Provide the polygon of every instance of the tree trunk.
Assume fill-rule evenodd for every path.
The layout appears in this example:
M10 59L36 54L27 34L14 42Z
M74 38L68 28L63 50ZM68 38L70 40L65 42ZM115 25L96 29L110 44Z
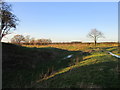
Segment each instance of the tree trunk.
M97 43L95 40L95 47Z
M94 43L96 47L97 42L95 37Z

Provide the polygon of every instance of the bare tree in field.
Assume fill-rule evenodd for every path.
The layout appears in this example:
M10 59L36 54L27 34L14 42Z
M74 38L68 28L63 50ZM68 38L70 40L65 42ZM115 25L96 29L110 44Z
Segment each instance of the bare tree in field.
M10 31L16 29L17 23L17 21L19 21L17 17L10 11L12 11L11 6L12 5L10 5L5 2L2 1L4 0L1 0L0 3L0 23L1 21L0 28L0 42L4 36L11 33L10 32Z
M93 39L94 41L95 46L97 43L98 38L100 38L104 37L102 32L101 32L96 29L93 29L88 33L88 37Z
M48 39L38 39L36 40L37 44L43 45L52 43L52 40Z
M33 45L35 44L35 38L33 36L30 40L30 44Z
M30 35L26 35L28 36L25 36L25 43L30 43L30 38L31 40Z
M25 39L23 35L16 35L11 39L11 43L14 43L19 44L23 41L25 41Z

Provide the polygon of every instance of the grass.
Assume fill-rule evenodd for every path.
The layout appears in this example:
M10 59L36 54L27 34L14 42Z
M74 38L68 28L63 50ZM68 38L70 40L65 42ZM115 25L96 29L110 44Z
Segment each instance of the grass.
M47 76L52 73L57 71L70 65L68 64L72 62L72 61L68 59L63 60L63 58L70 54L75 54L80 52L75 52L71 51L48 47L44 48L31 48L23 47L15 45L3 43L3 89L4 87L8 88L17 87L15 88L24 87L29 87L37 80L41 79L45 74L49 74Z
M107 52L110 51L115 53L118 54L118 49L116 44L110 44L112 45L104 44L100 44L96 46L84 44L61 45L46 45L42 46L32 45L24 46L24 47L11 44L9 44L3 43L3 88L42 88L66 88L64 87L71 88L89 88L96 87L100 88L109 87L119 87L118 72L118 66L117 68L118 62L119 64L118 59L108 54ZM72 58L65 59L63 58L69 55L70 55L73 54Z
M108 88L112 87L113 88L117 87L118 88L120 83L118 79L117 67L118 61L116 58L111 56L104 53L102 53L98 55L100 56L94 55L89 55L93 57L92 58L88 58L87 60L79 62L78 64L65 68L62 70L58 72L53 75L50 76L43 81L35 85L35 87L42 88L40 87L53 88L84 88ZM61 74L62 73L64 74ZM54 78L51 78L52 77Z

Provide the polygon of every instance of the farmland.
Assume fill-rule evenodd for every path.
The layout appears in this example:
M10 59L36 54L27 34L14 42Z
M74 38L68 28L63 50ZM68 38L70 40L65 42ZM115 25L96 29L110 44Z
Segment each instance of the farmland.
M3 88L55 88L104 88L113 87L111 88L119 87L120 82L119 82L118 78L119 74L118 66L119 62L117 58L110 55L108 52L109 51L115 54L119 54L118 50L118 46L115 42L115 44L99 44L95 46L93 45L95 44L62 44L58 45L54 44L48 45L25 45L21 46L12 44L3 43ZM68 55L72 55L72 57L70 58L64 58L68 56ZM16 51L13 50L15 49Z

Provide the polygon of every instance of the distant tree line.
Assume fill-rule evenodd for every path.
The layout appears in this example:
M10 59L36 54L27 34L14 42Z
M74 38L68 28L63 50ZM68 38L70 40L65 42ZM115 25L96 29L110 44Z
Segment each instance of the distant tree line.
M77 41L75 42L54 42L51 44L81 44L83 42Z
M53 43L52 42L52 40L48 39L36 39L32 37L30 37L30 35L25 36L21 35L16 35L11 39L11 43L15 44L19 44L32 45L45 45Z
M30 45L42 45L55 44L90 44L88 45L93 44L95 43L93 42L82 42L78 41L68 42L52 42L52 40L50 39L36 39L32 37L29 35L25 36L21 35L17 34L19 35L15 35L11 40L11 43L16 44ZM114 44L119 42L99 42L96 44Z

